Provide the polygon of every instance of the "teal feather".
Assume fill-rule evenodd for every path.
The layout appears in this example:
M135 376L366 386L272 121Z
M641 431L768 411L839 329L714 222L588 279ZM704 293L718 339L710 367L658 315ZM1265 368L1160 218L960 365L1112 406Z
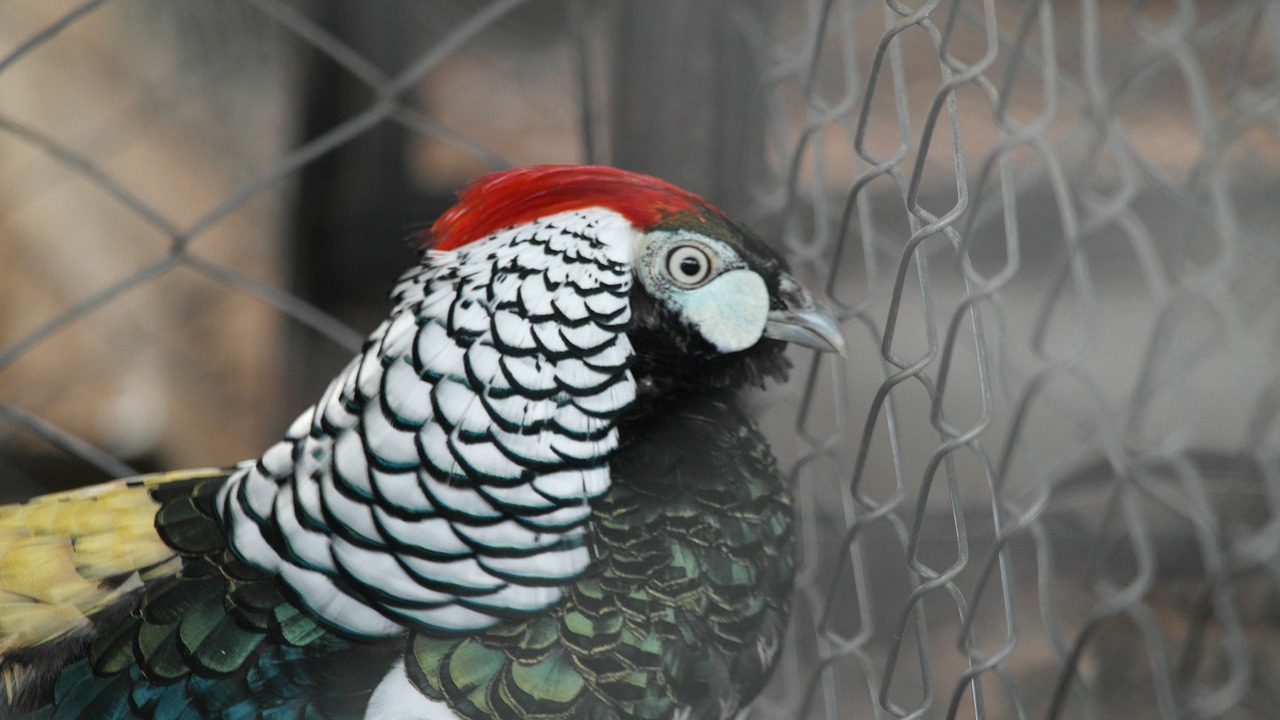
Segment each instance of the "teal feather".
M40 714L35 717L53 720L81 720L85 718L118 718L127 707L128 687L125 676L121 675L108 679L97 678L82 662L61 673L55 688L56 706L49 715Z

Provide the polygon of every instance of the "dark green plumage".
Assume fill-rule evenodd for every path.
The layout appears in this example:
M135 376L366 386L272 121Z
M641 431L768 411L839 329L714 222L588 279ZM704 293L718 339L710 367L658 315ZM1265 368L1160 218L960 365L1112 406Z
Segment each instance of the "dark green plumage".
M748 701L764 682L781 637L794 567L789 495L765 441L748 418L727 402L701 399L637 423L613 464L614 488L595 508L590 542L597 559L592 571L574 583L566 599L544 616L463 639L414 636L408 658L409 676L425 695L450 701L465 718L665 718L681 707L693 706L692 718L721 717L725 708Z

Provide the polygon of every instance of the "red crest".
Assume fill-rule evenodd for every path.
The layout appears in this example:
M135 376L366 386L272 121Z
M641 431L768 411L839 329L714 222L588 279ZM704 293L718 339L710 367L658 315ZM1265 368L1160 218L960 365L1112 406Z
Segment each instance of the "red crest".
M603 207L619 213L637 227L652 226L666 216L687 211L703 218L716 213L702 198L660 179L646 175L602 166L530 165L483 176L459 192L457 204L441 215L428 232L423 246L439 250L452 250L489 235L495 231L561 212L590 207Z

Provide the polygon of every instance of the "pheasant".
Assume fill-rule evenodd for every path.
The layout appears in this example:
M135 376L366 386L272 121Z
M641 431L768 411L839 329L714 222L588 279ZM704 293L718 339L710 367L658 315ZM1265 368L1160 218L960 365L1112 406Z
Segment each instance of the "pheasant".
M231 467L141 476L0 508L0 717L113 720L415 718L729 718L764 685L781 645L794 567L790 493L766 441L737 401L741 389L786 376L786 343L844 354L840 330L767 245L692 193L652 177L608 167L527 166L487 176L466 188L426 234L420 263L397 280L391 312L317 401L261 457Z

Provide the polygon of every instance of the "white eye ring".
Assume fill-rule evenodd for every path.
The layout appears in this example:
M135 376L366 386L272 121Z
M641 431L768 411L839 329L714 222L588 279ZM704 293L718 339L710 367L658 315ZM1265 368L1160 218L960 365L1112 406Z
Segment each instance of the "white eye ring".
M669 275L676 283L685 287L694 287L706 280L710 276L712 269L712 260L709 254L701 248L693 245L682 245L672 250L667 256L667 271Z

